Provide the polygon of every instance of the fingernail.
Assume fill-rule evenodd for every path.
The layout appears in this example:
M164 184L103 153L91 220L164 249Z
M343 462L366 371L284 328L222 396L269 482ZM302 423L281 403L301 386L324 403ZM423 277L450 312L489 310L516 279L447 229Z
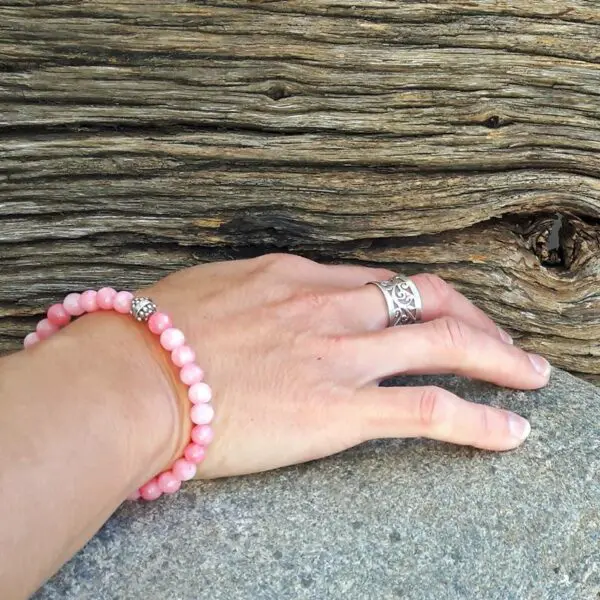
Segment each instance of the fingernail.
M514 344L512 337L503 329L500 327L498 327L499 333L502 340L506 343L510 344Z
M528 354L530 361L537 372L542 375L546 376L550 373L551 367L549 363L546 359L539 355L535 354Z
M509 426L510 432L513 437L517 439L522 440L526 439L529 435L531 428L530 423L525 419L514 413L510 413L509 418Z

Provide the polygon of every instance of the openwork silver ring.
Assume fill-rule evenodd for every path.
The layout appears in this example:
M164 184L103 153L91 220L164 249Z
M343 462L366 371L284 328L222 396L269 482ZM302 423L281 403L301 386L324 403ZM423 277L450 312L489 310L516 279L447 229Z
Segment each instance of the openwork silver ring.
M416 285L409 279L401 275L397 275L388 280L367 282L377 286L383 294L388 310L388 327L399 325L411 324L421 321L422 317L422 300Z

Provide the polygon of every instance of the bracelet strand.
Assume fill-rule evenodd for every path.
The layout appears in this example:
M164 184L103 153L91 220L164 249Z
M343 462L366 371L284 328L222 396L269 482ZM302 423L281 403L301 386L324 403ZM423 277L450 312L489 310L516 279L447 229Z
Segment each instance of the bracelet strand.
M204 372L196 362L195 352L185 341L184 333L173 326L171 318L165 312L159 312L153 301L146 297L136 297L129 291L117 291L109 286L100 289L68 294L62 302L50 306L45 317L38 322L35 332L29 333L24 339L24 347L27 348L49 337L65 326L75 317L101 310L113 310L121 314L130 314L136 321L146 323L149 330L159 338L161 346L170 353L171 361L179 370L180 381L187 386L187 393L190 404L190 418L192 422L191 437L186 446L181 457L177 458L170 467L155 476L128 497L131 500L143 499L148 501L159 498L163 493L172 494L179 490L182 482L192 479L196 473L198 464L204 460L207 447L213 439L213 430L211 424L215 413L211 403L212 393L210 386L204 382Z

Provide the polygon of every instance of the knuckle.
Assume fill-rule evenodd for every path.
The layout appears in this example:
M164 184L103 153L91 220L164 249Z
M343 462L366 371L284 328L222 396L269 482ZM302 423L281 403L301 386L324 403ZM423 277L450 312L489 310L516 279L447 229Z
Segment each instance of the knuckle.
M265 254L257 258L258 262L262 266L264 270L273 270L278 268L281 263L287 260L286 254L282 253L274 253Z
M482 406L480 412L479 419L480 435L482 439L487 440L496 435L494 424L495 419L494 419L490 408L486 406Z
M266 269L284 272L302 267L313 262L311 260L295 254L279 252L274 252L263 255L261 258Z
M348 338L342 335L331 335L326 338L329 346L329 350L335 354L339 353L344 348Z
M464 323L457 319L452 317L443 317L434 321L434 326L439 334L443 343L445 343L450 349L464 349L468 343L468 329Z
M439 301L443 301L448 295L450 293L451 287L446 281L439 276L434 274L426 273L419 276L419 278L427 284L432 290L434 294Z
M319 366L329 369L336 364L342 351L342 345L344 341L340 336L318 335L311 335L303 336L303 351L304 355L320 361ZM331 386L331 381L327 381L327 385Z
M322 292L313 290L308 290L297 293L291 301L299 313L303 314L308 312L310 313L324 309L329 303L330 299L328 295Z
M372 274L377 280L387 280L393 278L397 273L389 269L383 268L374 268Z
M446 401L445 390L436 386L427 386L421 388L418 402L418 422L421 428L426 431L438 430L444 424L446 417Z

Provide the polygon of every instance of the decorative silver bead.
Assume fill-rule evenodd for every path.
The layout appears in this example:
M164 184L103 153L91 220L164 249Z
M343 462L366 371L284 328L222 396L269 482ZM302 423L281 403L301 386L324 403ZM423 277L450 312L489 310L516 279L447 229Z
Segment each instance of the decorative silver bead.
M151 299L146 297L134 297L131 303L130 313L137 321L144 322L148 320L151 315L157 311L157 307Z

